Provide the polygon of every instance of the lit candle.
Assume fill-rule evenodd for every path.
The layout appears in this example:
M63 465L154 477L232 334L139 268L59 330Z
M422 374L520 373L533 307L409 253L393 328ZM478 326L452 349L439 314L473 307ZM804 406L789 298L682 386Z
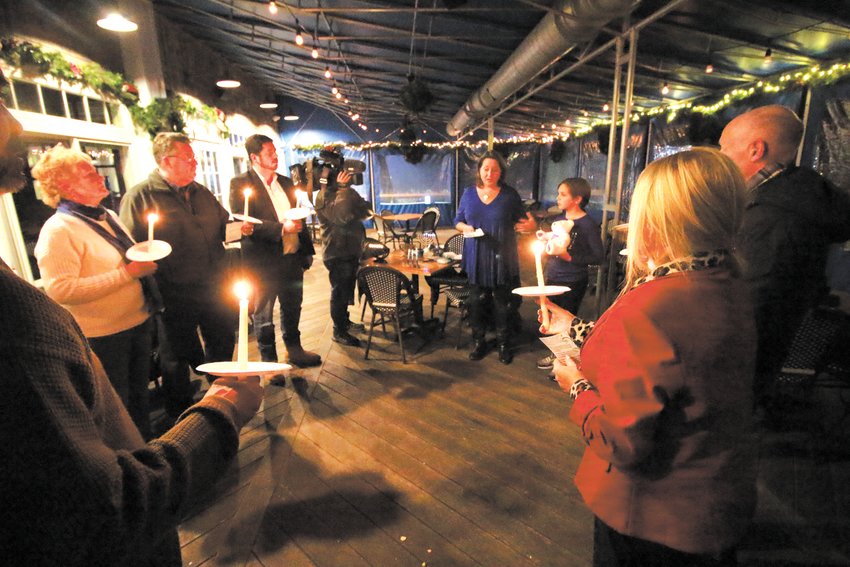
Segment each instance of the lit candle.
M239 319L237 349L237 363L242 368L247 367L248 359L248 308L249 302L248 297L251 291L249 283L245 281L238 281L234 287L234 291L239 300Z
M249 208L249 199L252 193L252 192L251 188L246 188L243 190L244 200L245 198L244 209L244 216L248 218Z
M147 215L148 225L148 241L154 241L154 226L159 217L156 213L150 213Z
M535 264L537 283L538 287L542 289L545 285L544 280L542 262L542 255L546 245L542 240L535 240L532 245L532 249L535 257ZM540 295L540 303L543 327L548 328L550 322L548 309L546 307L546 302L545 295Z

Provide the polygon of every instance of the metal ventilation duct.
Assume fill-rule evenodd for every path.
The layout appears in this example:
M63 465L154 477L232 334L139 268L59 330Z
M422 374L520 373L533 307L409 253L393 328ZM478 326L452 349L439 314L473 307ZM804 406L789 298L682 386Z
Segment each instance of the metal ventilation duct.
M508 97L517 91L552 63L580 44L591 40L608 22L628 14L639 3L634 0L558 0L550 11L532 31L487 83L473 94L447 125L447 131L450 136L458 136L475 121L480 120L497 108ZM558 16L553 11L564 13L567 17Z

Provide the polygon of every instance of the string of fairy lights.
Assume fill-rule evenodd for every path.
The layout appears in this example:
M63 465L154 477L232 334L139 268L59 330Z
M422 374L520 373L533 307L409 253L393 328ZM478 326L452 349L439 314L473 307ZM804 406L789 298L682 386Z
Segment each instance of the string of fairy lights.
M314 32L310 34L288 4L274 0L270 0L267 7L270 14L274 16L278 13L280 6L284 7L295 20L295 34L293 40L297 47L307 49L305 36L311 36L310 53L312 60L319 60L322 56L320 51L319 30L319 16L317 12ZM365 117L355 110L349 98L337 82L337 78L340 74L337 66L332 70L330 64L325 64L322 76L331 82L330 92L333 99L339 103L344 104L348 110L348 115L355 124L364 131L368 130ZM343 57L341 48L337 44L337 58L342 61L346 71L341 80L352 86L352 91L359 95L357 87ZM326 53L327 59L331 59L333 55L330 41ZM325 22L330 28L330 22ZM331 39L333 35L331 31Z
M801 88L807 85L825 85L837 82L850 74L850 62L837 62L827 66L816 65L792 72L785 72L759 81L748 87L739 87L724 93L712 102L687 101L662 104L645 111L636 111L631 114L631 121L635 123L643 120L665 115L668 122L673 122L682 112L690 112L711 115L735 103L759 94L766 94ZM610 118L602 118L567 131L559 131L545 134L537 133L527 135L493 139L495 144L515 144L528 143L549 144L556 140L565 141L571 138L580 138L592 132L599 126L610 126L611 122ZM393 147L401 147L407 145L394 141L370 142L354 144L339 141L330 143L306 146L294 145L296 151L312 151L327 146L333 146L355 151ZM420 145L431 149L479 148L487 145L487 140L467 141L423 142L418 140L409 145ZM571 121L567 118L564 123L569 126ZM619 118L617 124L622 125L623 119ZM583 111L584 116L588 116L589 112Z

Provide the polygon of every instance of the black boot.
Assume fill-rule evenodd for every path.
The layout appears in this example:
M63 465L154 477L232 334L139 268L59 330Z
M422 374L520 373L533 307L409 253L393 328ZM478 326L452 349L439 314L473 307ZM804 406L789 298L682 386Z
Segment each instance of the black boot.
M474 345L468 356L470 360L477 361L482 359L486 355L487 351L487 344L485 339L481 338L480 339L476 338L474 341Z
M499 344L499 361L504 364L510 364L513 359L513 355L510 347L508 343L504 342Z

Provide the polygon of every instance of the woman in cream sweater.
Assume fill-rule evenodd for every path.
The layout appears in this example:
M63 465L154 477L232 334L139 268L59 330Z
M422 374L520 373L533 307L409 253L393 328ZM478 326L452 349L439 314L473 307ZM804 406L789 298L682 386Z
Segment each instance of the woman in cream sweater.
M32 171L42 193L42 201L58 210L42 227L35 251L46 294L65 307L73 315L104 367L114 387L143 436L149 439L148 387L152 331L148 302L143 291L142 280L157 270L154 262L127 262L123 252L134 243L116 215L102 206L101 202L109 193L87 154L58 145L46 152Z

